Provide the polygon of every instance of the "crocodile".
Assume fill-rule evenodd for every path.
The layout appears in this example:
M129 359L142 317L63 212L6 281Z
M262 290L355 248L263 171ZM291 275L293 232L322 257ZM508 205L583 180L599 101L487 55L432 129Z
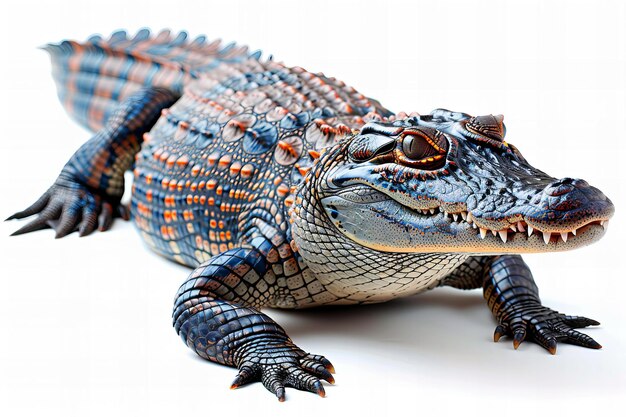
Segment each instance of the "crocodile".
M615 208L603 193L579 178L553 178L529 164L517 147L507 142L502 115L478 116L438 109L427 115L391 111L337 79L284 64L245 47L164 30L155 34L144 28L132 36L121 30L106 38L96 35L83 42L69 41L47 45L60 100L71 117L94 134L66 163L56 181L34 204L8 219L35 218L12 234L16 235L52 227L58 239L75 231L81 236L109 229L115 218L132 219L146 244L158 254L194 269L175 294L172 325L185 344L203 358L239 369L231 388L258 381L283 402L286 386L326 396L322 380L334 384L334 366L323 356L309 353L297 346L277 323L260 310L265 307L291 309L335 305L378 303L444 286L465 289L481 289L496 322L494 341L510 336L516 349L525 340L535 342L555 355L558 341L598 350L601 344L575 329L600 324L590 318L562 314L542 305L534 279L520 254L571 250L601 239ZM134 173L130 207L122 203L126 170Z

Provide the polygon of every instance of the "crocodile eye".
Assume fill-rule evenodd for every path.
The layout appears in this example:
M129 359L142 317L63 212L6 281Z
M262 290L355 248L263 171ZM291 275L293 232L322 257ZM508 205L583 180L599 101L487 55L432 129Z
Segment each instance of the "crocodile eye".
M445 157L448 147L448 141L442 133L434 129L421 127L416 130L406 131L402 141L402 151L399 157L400 162L407 165L431 170L441 168L445 163Z
M404 139L402 145L403 151L406 156L411 159L416 160L420 160L427 157L437 154L436 150L432 147L424 137L416 135L407 135Z

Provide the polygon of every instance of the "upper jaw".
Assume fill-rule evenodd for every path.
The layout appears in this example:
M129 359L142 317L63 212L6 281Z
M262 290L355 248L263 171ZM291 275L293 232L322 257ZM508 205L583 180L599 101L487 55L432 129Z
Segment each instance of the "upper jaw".
M475 215L471 211L463 210L457 210L447 211L442 208L446 205L442 205L436 208L419 209L418 212L425 216L433 216L439 213L443 214L441 221L469 228L475 229L477 238L484 240L491 236L495 237L505 243L515 241L519 242L521 236L529 238L541 238L546 245L560 242L564 244L590 229L591 226L600 226L605 232L608 228L613 209L576 222L569 225L565 224L553 225L538 222L532 218L519 215L515 215L497 220L486 220Z

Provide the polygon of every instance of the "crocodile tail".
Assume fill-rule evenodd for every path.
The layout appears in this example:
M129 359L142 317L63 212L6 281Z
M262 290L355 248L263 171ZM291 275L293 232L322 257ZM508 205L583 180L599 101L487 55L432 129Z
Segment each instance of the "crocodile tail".
M96 35L84 42L64 41L58 44L48 44L41 48L50 53L52 64L52 73L57 86L58 95L67 112L81 125L93 131L100 130L119 102L143 87L154 86L164 87L180 94L186 81L194 77L199 72L206 72L223 62L234 62L246 59L259 59L260 52L248 53L247 47L230 44L225 46L218 40L208 43L203 35L189 41L186 32L172 34L168 29L153 35L145 28L132 37L119 30L106 39Z

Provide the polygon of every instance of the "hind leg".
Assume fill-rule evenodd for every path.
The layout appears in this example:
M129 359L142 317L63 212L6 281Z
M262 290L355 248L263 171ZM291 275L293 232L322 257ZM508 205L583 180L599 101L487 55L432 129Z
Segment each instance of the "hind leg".
M33 204L24 210L10 216L7 220L24 218L37 215L35 219L12 234L17 235L51 227L55 227L57 239L77 230L81 236L89 234L97 227L102 231L109 229L115 216L129 218L128 211L120 203L124 190L124 174L132 165L135 156L140 149L144 134L156 123L162 109L170 106L178 99L175 94L163 88L146 88L139 91L121 102L104 127L74 153L52 186Z

